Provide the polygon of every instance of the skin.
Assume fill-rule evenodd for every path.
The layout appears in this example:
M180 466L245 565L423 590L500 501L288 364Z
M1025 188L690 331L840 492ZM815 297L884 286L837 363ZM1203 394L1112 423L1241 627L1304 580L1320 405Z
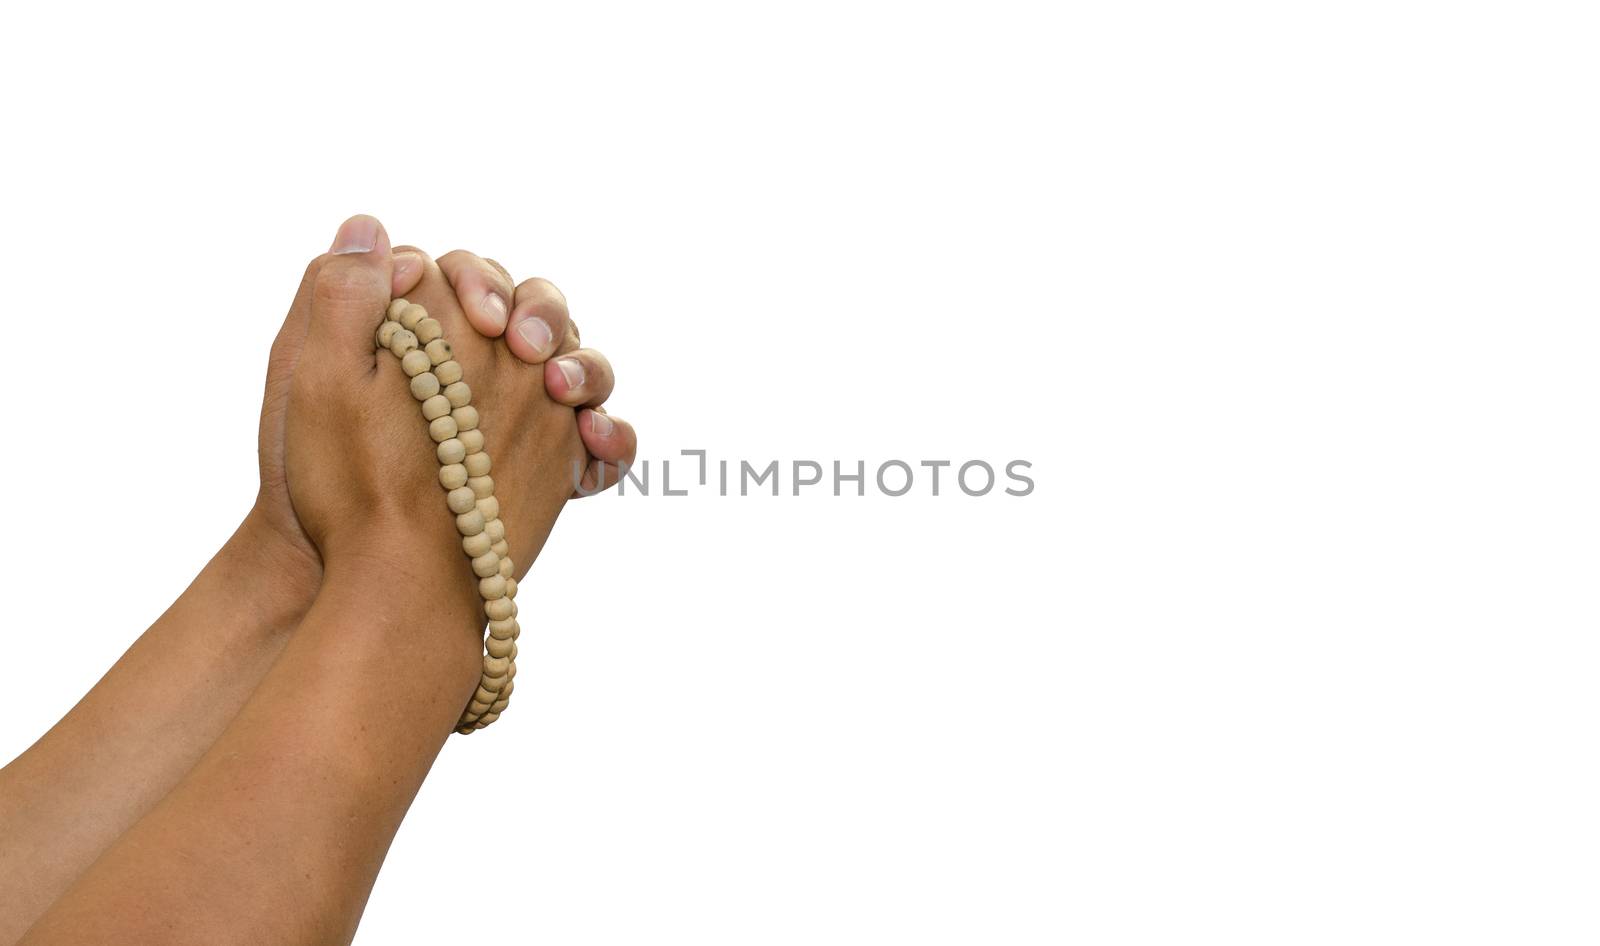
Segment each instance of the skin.
M326 706L318 730L352 708L349 693L325 687L327 648L372 665L398 658L475 678L478 621L469 583L407 611L395 611L405 597L366 601L353 588L394 587L394 574L466 574L447 517L418 550L419 557L369 585L361 577L374 562L358 552L329 558L324 544L344 540L353 548L406 548L385 534L345 535L326 521L360 493L328 502L327 485L312 488L296 504L290 483L342 483L347 473L314 468L327 402L325 386L342 377L329 360L361 346L312 317L338 302L336 276L359 258L362 271L380 270L386 282L362 289L374 295L406 294L440 316L452 341L472 352L473 364L463 360L496 462L497 492L508 510L526 502L532 520L512 530L518 564L530 564L564 499L572 468L555 475L543 465L520 477L504 472L528 461L516 444L544 444L595 475L601 466L631 460L636 442L626 422L572 406L597 407L610 392L611 371L600 353L580 349L564 303L540 280L514 286L498 266L459 250L435 263L413 247L396 251L392 270L385 235L382 247L363 254L325 255L312 262L272 350L260 427L261 487L255 504L235 534L182 595L60 723L0 773L0 943L15 943L52 903L70 907L68 892L96 859L139 848L137 827L168 805L235 728L264 717L269 731L279 722L276 712L248 707ZM526 365L513 348L471 331L479 322L465 315L485 284L506 293L509 326L530 315L545 321L559 340ZM414 409L391 355L376 363L369 330L363 346L374 402L386 393L410 412L411 444L396 417L387 418L387 435L411 448L411 466L433 461ZM380 670L397 685L361 695L386 707L407 691L431 733L430 708L453 721L461 706L448 681L403 679L416 666ZM388 522L403 504L442 510L432 472L416 472L404 497L391 492L371 522ZM368 618L354 634L341 612L356 607ZM573 358L584 380L569 385L572 371L544 360ZM445 646L418 631L457 628ZM290 443L299 444L300 477L291 476ZM363 483L361 489L394 484L398 464L378 483ZM371 218L352 218L340 232L367 226ZM170 941L106 934L106 941ZM357 417L346 415L339 423L359 426ZM543 389L553 370L559 382Z
M581 348L577 325L570 319L566 298L553 283L538 277L513 285L511 275L496 262L458 249L437 260L439 269L454 288L466 322L485 338L503 338L509 351L528 364L544 364L544 384L550 397L564 404L581 408L578 425L591 454L574 498L602 491L601 483L614 485L618 478L617 462L632 462L637 441L630 426L605 414L601 406L614 387L614 375L608 360L596 350ZM397 260L410 276L409 257L416 249L404 246L396 251Z

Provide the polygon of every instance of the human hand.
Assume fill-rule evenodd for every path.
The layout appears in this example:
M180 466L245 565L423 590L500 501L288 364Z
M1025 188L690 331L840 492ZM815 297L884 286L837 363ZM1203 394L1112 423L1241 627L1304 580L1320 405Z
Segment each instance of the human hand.
M575 497L591 495L618 483L620 466L633 463L638 442L631 424L607 414L602 406L615 388L611 364L599 350L582 347L577 324L571 319L565 295L550 281L535 277L513 285L513 278L497 261L458 249L439 258L438 266L455 291L458 302L469 323L483 336L503 339L510 351L527 364L544 365L545 390L552 399L579 410L579 430L590 455L581 476L576 478ZM395 295L404 296L424 270L428 257L414 247L396 248ZM408 259L415 254L418 265Z
M374 351L373 334L389 304L394 272L387 235L375 219L358 217L346 223L331 255L323 259L290 319L307 324L305 342L296 363L284 417L284 477L295 516L326 567L361 571L374 563L396 575L472 591L476 583L460 563L459 540L439 494L436 449L408 391L409 380L392 354ZM474 331L458 302L456 291L436 266L427 266L407 298L427 308L450 342L481 419L479 427L497 461L492 473L514 560L524 569L532 562L571 491L569 469L587 457L573 412L546 395L544 370L521 361L499 343Z
M636 435L628 422L607 415L602 407L615 382L609 361L599 351L579 347L579 335L560 290L545 280L530 279L514 286L508 273L494 261L459 249L440 258L437 264L415 246L395 248L390 294L398 298L412 292L430 272L439 272L451 288L468 325L487 338L504 338L507 349L528 364L545 364L545 389L553 400L578 409L578 430L588 453L576 495L588 495L619 480L618 464L632 463L636 452ZM293 376L306 340L311 295L316 277L332 254L323 254L310 263L271 350L258 434L260 485L255 503L234 543L250 545L249 558L271 562L284 595L307 605L321 580L322 558L300 524L290 502L284 472L284 415Z

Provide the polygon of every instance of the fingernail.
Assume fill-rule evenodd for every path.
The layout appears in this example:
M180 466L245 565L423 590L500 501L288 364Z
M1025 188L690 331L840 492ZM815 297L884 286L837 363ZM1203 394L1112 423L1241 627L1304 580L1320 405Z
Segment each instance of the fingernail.
M342 224L330 248L332 254L346 254L371 252L376 243L380 224L376 218L365 215L358 215L350 218Z
M605 437L610 435L614 428L613 421L605 414L598 411L590 411L590 418L591 435Z
M548 355L553 337L552 331L548 325L543 319L536 317L530 317L520 322L517 328L519 335L541 356Z
M577 389L583 384L585 376L582 365L577 359L571 358L558 359L556 363L560 369L567 384L569 391Z
M504 330L507 320L507 306L504 300L498 295L491 292L486 295L482 304L499 330Z

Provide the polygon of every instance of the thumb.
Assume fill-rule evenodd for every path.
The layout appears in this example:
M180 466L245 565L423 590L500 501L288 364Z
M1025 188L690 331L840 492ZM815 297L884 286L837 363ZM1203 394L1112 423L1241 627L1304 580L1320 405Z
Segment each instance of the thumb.
M370 358L374 331L382 321L389 302L393 263L389 238L381 223L373 216L356 215L342 223L315 279L312 296L308 342L335 357Z

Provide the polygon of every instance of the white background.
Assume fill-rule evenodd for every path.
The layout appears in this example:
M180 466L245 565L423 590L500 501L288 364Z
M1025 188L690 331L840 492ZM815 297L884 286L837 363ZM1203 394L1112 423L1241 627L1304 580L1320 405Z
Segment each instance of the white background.
M1011 4L595 5L570 3L319 8L24 5L0 29L6 404L0 758L20 752L90 686L226 538L253 497L255 418L268 345L303 269L350 212L377 213L398 241L483 252L565 288L585 336L618 366L614 411L638 425L643 459L704 447L717 459L1030 459L1033 496L763 497L603 497L571 506L534 570L516 707L492 732L449 744L392 849L357 942L427 944L486 934L509 943L1593 943L1600 934L1596 604L1600 466L1596 445L1597 34L1579 4ZM516 814L488 824L479 813L488 778ZM495 877L481 892L462 889L465 864Z

